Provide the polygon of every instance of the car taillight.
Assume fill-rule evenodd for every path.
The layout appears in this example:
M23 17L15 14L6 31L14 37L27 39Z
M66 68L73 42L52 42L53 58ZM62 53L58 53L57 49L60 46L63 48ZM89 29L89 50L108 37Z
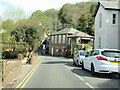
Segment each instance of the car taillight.
M107 59L105 57L101 56L100 56L95 57L99 60L102 60L107 61Z

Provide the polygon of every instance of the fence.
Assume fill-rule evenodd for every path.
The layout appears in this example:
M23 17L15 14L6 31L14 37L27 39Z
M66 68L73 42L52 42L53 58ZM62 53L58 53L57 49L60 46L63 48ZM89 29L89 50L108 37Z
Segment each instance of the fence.
M3 87L7 87L8 86L10 81L11 81L19 75L21 71L22 65L22 61L20 60L6 61L8 60L2 60L2 85Z

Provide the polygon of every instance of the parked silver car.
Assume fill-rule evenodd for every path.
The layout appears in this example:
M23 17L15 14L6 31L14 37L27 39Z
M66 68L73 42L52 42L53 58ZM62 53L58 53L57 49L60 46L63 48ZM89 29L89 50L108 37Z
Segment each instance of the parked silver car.
M78 51L74 54L73 59L73 64L77 66L80 66L81 65L83 60L85 57L85 55L89 52L87 51L79 50L81 51Z

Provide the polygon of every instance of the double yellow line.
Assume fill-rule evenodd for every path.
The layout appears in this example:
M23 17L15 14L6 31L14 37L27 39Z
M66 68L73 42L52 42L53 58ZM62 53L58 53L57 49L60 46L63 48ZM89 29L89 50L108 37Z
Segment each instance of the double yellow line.
M24 88L25 86L33 75L37 69L41 62L41 59L40 61L28 74L19 84L16 88Z

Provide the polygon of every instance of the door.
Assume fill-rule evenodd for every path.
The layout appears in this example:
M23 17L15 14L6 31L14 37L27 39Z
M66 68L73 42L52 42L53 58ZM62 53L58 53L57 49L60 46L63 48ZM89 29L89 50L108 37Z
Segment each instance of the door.
M90 59L93 52L94 51L90 51L85 57L84 62L83 60L84 64L84 68L89 70Z

